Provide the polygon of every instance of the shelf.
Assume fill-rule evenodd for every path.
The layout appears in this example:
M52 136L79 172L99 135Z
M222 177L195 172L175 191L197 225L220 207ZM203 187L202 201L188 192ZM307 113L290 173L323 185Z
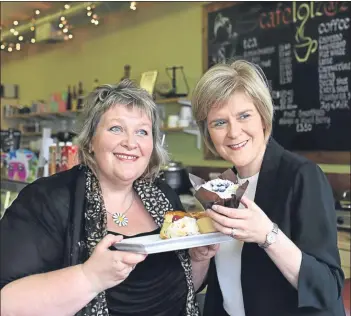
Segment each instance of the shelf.
M184 105L191 106L191 101L190 100L181 98L181 99L178 100L178 103Z
M161 128L160 130L166 132L182 132L184 128L180 127L176 127L172 128L164 127L165 128Z
M156 99L155 102L157 104L165 104L174 103L178 103L179 98L166 98L162 99Z
M21 134L21 138L22 136L25 137L29 137L42 136L42 133L40 132L22 132Z
M21 132L21 137L41 137L43 136L43 132ZM51 133L51 137L56 137L57 133Z
M15 192L20 192L24 187L28 185L28 183L21 182L12 180L2 179L1 180L1 189L3 190Z
M81 112L81 110L77 110L78 111L53 112L48 112L34 113L22 114L18 114L10 116L6 116L3 118L8 119L27 119L44 118L51 119L49 118L62 117L67 117L74 116Z
M19 102L19 98L13 98L1 97L1 100L11 101L9 100L14 101L14 100L18 102Z
M187 99L183 98L165 98L163 99L156 99L155 102L157 104L167 104L176 103L186 105L191 105L191 101Z

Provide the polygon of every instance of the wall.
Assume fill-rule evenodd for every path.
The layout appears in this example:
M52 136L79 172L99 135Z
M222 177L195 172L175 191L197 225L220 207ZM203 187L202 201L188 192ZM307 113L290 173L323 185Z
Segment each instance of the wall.
M82 81L85 89L91 89L94 78L98 78L101 83L111 83L119 81L123 74L123 66L128 63L132 66L132 78L139 80L141 72L155 69L159 71L158 83L170 83L164 71L165 67L176 65L183 65L191 91L202 73L202 2L160 2L158 3L138 3L138 10L121 13L110 13L97 28L92 25L74 33L74 39L66 43L45 46L38 44L32 45L25 51L10 55L1 53L1 81L7 83L16 83L20 85L21 93L21 101L28 104L35 99L47 99L51 92L66 90L68 85ZM202 151L196 149L196 141L194 136L178 133L167 134L167 143L173 159L181 161L187 165L219 167L228 167L228 163L221 161L208 161L203 159ZM340 173L350 173L350 165L321 165L322 169L327 172ZM179 89L184 90L184 84L179 79Z
M103 83L111 83L119 81L123 74L123 66L129 63L132 67L132 78L139 81L141 72L155 69L159 71L158 82L169 82L165 73L165 67L176 65L183 65L191 88L201 74L201 22L202 16L201 3L182 3L173 2L149 5L138 4L138 11L129 10L123 13L112 13L104 18L99 26L90 25L81 30L74 31L74 39L68 42L57 44L32 44L27 52L12 53L11 58L2 57L2 82L21 84L21 100L26 103L38 98L46 98L54 91L66 90L68 84L75 84L81 80L85 89L91 89L93 81L96 77Z

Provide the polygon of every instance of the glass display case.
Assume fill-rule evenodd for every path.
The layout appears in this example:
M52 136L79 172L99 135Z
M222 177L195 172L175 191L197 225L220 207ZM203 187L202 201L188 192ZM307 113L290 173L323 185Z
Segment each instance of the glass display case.
M1 203L0 214L0 218L2 218L6 210L11 204L18 194L28 183L21 182L4 179L1 179Z

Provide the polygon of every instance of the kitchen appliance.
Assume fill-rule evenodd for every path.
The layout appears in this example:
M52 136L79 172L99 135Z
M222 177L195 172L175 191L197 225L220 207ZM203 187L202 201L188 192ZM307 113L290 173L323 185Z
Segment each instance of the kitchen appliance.
M351 231L351 209L350 194L350 190L346 190L348 191L343 192L341 200L337 202L336 208L337 224L337 228L339 229Z
M186 97L189 93L189 88L188 84L183 68L183 66L171 66L173 67L168 67L166 68L166 72L169 77L171 80L172 86L170 90L168 91L162 91L158 90L157 92L161 97L168 98L173 98ZM177 90L177 85L176 72L177 70L181 70L181 71L186 88L186 93L179 93ZM171 71L171 77L169 73L169 72Z
M165 165L162 169L161 179L162 177L173 190L179 195L182 194L191 194L191 190L192 186L189 179L189 175L187 169L183 166L181 162L170 161L167 165Z
M119 80L122 81L126 79L130 79L131 66L127 64L125 65L124 66L124 74L122 78Z
M336 210L337 222L337 228L340 229L351 231L351 213L350 211L340 210Z

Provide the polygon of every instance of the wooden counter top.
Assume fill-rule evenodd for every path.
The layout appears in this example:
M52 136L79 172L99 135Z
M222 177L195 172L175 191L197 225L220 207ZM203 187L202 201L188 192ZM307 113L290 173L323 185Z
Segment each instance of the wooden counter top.
M346 231L338 231L338 245L339 249L346 250L346 251L350 251L351 235L351 233Z
M350 253L350 249L351 233L346 231L338 231L338 245L341 262L341 265L344 272L345 276L346 279L350 278L351 274Z

